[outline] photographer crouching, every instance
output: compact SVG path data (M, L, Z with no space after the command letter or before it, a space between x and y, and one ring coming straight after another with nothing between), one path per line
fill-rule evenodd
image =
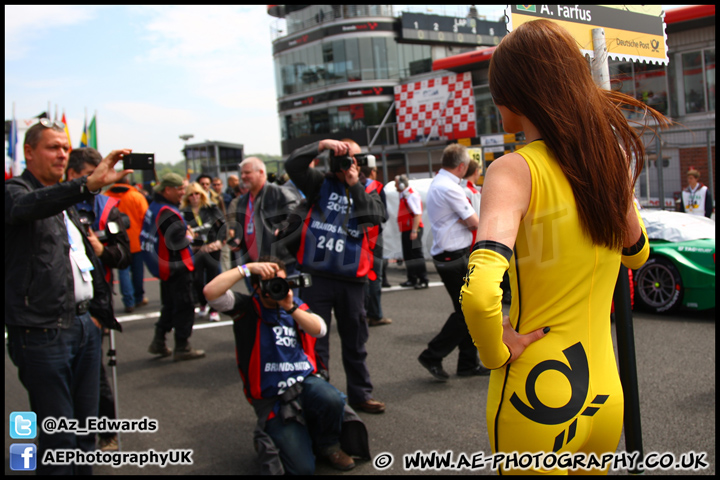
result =
M365 426L345 403L344 395L321 377L314 375L317 369L314 352L315 339L326 334L326 324L321 317L311 312L306 304L293 296L292 288L310 285L309 274L287 277L284 263L275 257L261 257L259 262L239 266L218 275L204 287L203 292L210 306L233 317L233 329L236 345L236 357L246 396L258 415L258 421L254 434L254 442L264 473L314 474L315 468L315 453L339 470L349 470L355 467L354 461L343 449L362 457L369 458ZM253 294L246 295L230 290L233 285L249 276ZM358 430L342 437L351 441L340 446L341 434L346 428Z

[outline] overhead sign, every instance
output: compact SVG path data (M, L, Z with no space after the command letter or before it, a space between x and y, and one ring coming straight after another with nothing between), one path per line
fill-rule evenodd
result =
M510 5L506 12L509 21L507 27L509 32L521 24L540 18L551 20L567 29L578 42L583 53L593 56L592 29L604 28L608 56L612 59L663 64L667 65L668 61L664 17L662 10L653 6L628 5L610 6L586 5Z
M470 71L396 86L394 87L398 130L398 143L402 144L427 140L454 140L476 136L475 102Z
M429 43L448 43L461 44L469 46L482 45L492 46L497 45L506 32L505 21L488 21L475 18L442 16L437 15L403 12L401 18L402 41Z

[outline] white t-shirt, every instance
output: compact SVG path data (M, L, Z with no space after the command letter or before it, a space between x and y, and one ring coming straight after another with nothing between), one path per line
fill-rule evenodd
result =
M92 275L90 272L94 267L87 256L81 233L74 224L68 217L66 211L63 212L71 246L69 255L73 273L75 301L77 303L93 298L94 292L92 282Z
M472 233L466 226L458 221L467 219L475 213L460 184L461 179L442 168L433 180L429 188L426 200L428 214L431 224L433 236L433 244L430 251L431 255L437 255L445 251L455 251L470 247L472 242Z

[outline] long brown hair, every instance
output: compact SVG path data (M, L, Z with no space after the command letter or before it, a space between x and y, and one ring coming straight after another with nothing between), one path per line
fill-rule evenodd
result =
M495 103L506 107L516 114L524 115L539 131L569 181L576 201L581 227L595 245L601 245L620 251L627 228L626 214L631 205L634 185L643 168L645 153L642 134L630 126L621 110L630 108L643 110L646 123L649 115L661 126L669 125L670 121L660 113L632 97L619 92L604 90L594 83L588 64L574 39L565 29L550 21L541 19L520 25L503 39L491 57L489 72L490 91ZM630 177L633 159L636 163Z

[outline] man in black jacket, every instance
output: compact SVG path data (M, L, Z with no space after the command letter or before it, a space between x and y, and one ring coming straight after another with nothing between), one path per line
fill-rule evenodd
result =
M294 189L277 185L267 181L267 174L264 162L257 157L250 157L243 160L240 165L240 170L242 182L248 188L248 192L239 198L237 206L233 232L235 239L235 249L238 253L238 264L244 264L257 261L260 256L273 256L281 259L287 267L287 273L291 275L296 272L296 260L288 250L285 243L277 240L275 233L281 224L300 201L300 197Z
M28 392L31 410L37 415L37 426L47 417L78 419L80 428L84 426L87 418L97 416L99 395L101 331L92 321L91 315L106 327L121 330L114 316L110 289L104 278L102 266L80 224L79 217L73 205L98 193L102 187L113 183L132 170L115 171L114 166L130 149L113 151L102 161L91 175L60 183L68 161L69 144L63 124L43 119L27 131L24 146L27 168L21 176L5 181L5 320L8 337L8 354L17 368L20 380ZM49 449L78 449L88 452L95 449L94 434L57 433L50 435L38 428L38 460ZM92 473L88 465L47 465L37 461L37 474Z
M179 361L197 359L205 357L205 351L192 349L189 342L194 322L193 270L194 266L190 244L196 235L188 226L178 208L181 199L185 193L186 181L177 173L166 173L154 188L155 195L147 210L140 235L141 247L148 270L160 280L160 290L162 306L154 337L148 349L149 353L165 357L173 354L173 361ZM174 353L166 346L165 335L174 329L175 349Z
M285 164L285 169L292 181L306 195L309 210L302 226L301 238L297 257L301 270L312 274L313 284L301 293L310 308L324 319L329 329L334 309L341 341L343 362L347 380L348 403L355 409L371 413L385 412L385 404L372 398L373 388L366 362L367 352L365 344L368 338L368 324L365 319L364 290L367 275L373 264L373 256L369 246L367 228L381 224L386 218L386 210L377 191L367 192L359 180L359 169L355 156L361 152L357 143L327 139L302 147L292 152ZM330 150L333 154L330 172L326 175L309 166L322 150ZM329 339L327 334L317 340L316 349L320 368L327 370L329 366Z

